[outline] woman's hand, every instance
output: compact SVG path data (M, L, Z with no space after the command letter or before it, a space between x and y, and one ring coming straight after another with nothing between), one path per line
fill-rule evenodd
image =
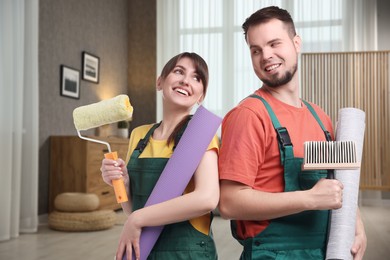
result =
M357 211L356 225L355 238L351 251L354 260L359 260L363 259L367 244L367 239L363 223L361 218L359 208Z
M128 218L124 225L120 239L118 249L116 255L116 259L122 259L125 252L126 254L126 260L132 260L132 250L134 250L135 256L137 260L140 259L140 246L139 246L142 227L137 220L137 211L134 211Z
M123 178L126 187L128 187L129 183L129 178L125 162L121 159L116 160L108 159L103 159L102 161L102 165L100 169L102 173L102 177L105 183L106 183L111 186L112 186L112 180Z

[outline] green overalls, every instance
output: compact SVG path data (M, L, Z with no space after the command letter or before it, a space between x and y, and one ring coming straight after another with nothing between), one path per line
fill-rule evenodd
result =
M243 245L244 249L240 259L257 259L261 260L272 259L276 259L280 260L285 259L324 259L326 245L328 220L329 210L307 211L271 220L269 226L256 237L238 241ZM281 126L272 109L268 103L261 97L253 94L251 97L260 99L264 104L272 121L274 127L277 133L281 158L281 162L284 167L284 176L285 186L284 191L289 191L306 190L311 188L322 178L326 177L328 171L301 171L302 158L295 158L293 152L293 147L287 129ZM304 102L324 132L327 140L331 140L330 133L326 130L318 116L310 104L304 101ZM237 239L235 232L235 222L232 220L232 228L233 236Z
M166 225L147 259L150 260L192 259L196 260L209 259L217 259L216 249L210 229L210 235L205 235L194 228L188 220L182 222ZM142 208L145 204L166 164L169 158L139 158L140 154L142 153L155 129L160 125L156 123L148 132L143 139L140 140L131 157L127 166L130 178L130 183L133 211ZM177 144L186 126L181 131L181 133L175 142Z

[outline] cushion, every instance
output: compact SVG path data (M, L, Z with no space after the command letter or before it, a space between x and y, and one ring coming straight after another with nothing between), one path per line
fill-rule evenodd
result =
M116 221L116 213L112 210L96 210L98 211L84 212L75 213L69 212L64 212L54 211L50 213L48 219L49 227L55 230L66 231L93 231L102 230L110 228L115 225Z
M54 205L56 210L64 212L87 212L94 211L98 209L100 203L99 198L96 194L92 193L65 192L67 193L62 193L57 195L54 201Z

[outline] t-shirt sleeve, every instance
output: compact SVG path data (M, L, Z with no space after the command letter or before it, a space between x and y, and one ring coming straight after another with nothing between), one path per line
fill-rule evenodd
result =
M215 150L217 153L218 155L220 147L220 143L219 139L217 135L215 135L211 141L207 149L208 150Z
M219 158L219 172L221 180L230 180L242 183L249 186L253 187L259 170L264 161L265 147L265 135L264 126L258 115L251 110L245 107L237 107L227 114L224 119L222 125L222 137Z
M135 135L136 135L134 130L133 130L130 135L129 143L128 148L128 152L126 158L126 165L127 165L130 159L130 157L134 150L136 146L135 139Z

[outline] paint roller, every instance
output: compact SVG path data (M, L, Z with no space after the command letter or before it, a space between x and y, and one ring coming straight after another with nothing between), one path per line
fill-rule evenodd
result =
M79 137L82 139L106 145L108 149L108 153L104 154L105 158L108 159L117 160L118 156L117 152L112 152L109 143L101 140L86 137L81 135L80 131L85 130L120 121L132 119L133 108L130 103L129 97L126 95L118 95L119 96L88 105L79 107L73 110L73 114L74 124ZM117 202L120 203L128 201L127 195L123 179L122 178L117 180L112 180Z

